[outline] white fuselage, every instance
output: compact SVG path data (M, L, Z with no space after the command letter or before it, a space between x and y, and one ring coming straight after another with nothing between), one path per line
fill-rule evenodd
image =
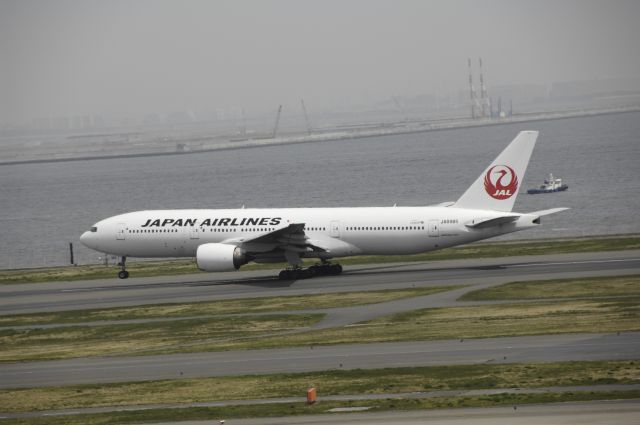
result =
M211 210L197 209L138 211L108 218L97 223L81 236L81 241L93 250L121 256L119 278L128 278L125 263L127 257L194 257L199 269L212 272L238 269L249 262L286 262L292 267L279 272L282 279L341 273L342 266L328 263L327 259L360 255L403 255L420 253L467 243L538 226L540 217L564 210L559 208L522 214L512 212L517 194L538 135L536 131L522 131L515 138L478 177L457 201L430 207L291 208L265 209L233 209ZM302 258L320 258L321 264L302 270Z
M356 255L380 254L393 255L420 253L475 241L537 226L534 215L511 213L518 216L515 221L497 226L473 229L469 224L501 216L502 212L451 207L361 207L357 208L314 208L191 210L162 210L140 211L114 216L96 223L93 228L82 235L81 241L94 250L125 257L195 257L198 246L208 243L220 243L242 245L246 249L257 254L255 261L283 261L282 255L274 252L272 247L261 247L259 242L251 242L256 238L296 223L304 223L304 231L310 244L323 247L324 252L301 253L300 257L332 258Z

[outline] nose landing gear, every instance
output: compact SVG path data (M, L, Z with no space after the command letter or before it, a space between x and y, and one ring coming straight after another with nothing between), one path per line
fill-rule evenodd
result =
M129 277L129 273L126 269L126 257L125 256L121 257L121 262L117 265L121 267L121 269L118 273L118 277L121 279L126 279Z

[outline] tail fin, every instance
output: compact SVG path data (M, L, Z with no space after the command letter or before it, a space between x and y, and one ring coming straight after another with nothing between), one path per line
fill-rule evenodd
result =
M511 211L515 202L520 184L522 181L538 135L538 131L522 131L515 138L455 203L454 207L476 209L504 211Z

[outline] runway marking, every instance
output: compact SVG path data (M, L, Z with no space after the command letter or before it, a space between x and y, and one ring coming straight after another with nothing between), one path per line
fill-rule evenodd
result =
M514 350L543 350L549 347L535 342L524 343L520 346L510 346L502 347L493 345L493 341L484 341L483 345L491 343L490 346L472 347L464 346L464 343L460 343L460 349L444 347L424 347L432 349L423 350L419 348L411 349L395 349L391 346L389 350L371 350L364 355L357 352L343 353L307 353L301 353L297 355L273 356L267 358L272 361L290 361L304 359L318 359L359 357L363 355L371 357L376 356L396 355L431 354L447 353L451 355L466 354L470 352L477 352L479 357L488 352L503 349ZM165 362L161 364L154 363L148 359L144 359L145 364L139 364L136 358L131 364L109 365L89 365L71 368L76 372L99 370L104 370L152 368L160 366L170 367L175 366L175 362ZM548 341L547 344L553 343L564 348L583 348L600 347L605 344L609 347L617 345L637 345L640 341L622 342L608 341L604 343L594 343L585 342L594 337L590 336L569 342L557 341ZM258 361L264 357L250 357L243 359L221 359L215 360L215 364L239 364ZM190 359L192 365L199 364L208 365L211 359ZM14 375L30 374L34 371L15 371Z
M506 268L515 267L543 266L556 265L586 264L595 263L610 263L629 262L633 262L640 261L640 258L635 258L633 259L622 259L600 260L572 261L568 262L555 262L533 263L527 263L519 264L505 265Z
M61 289L56 292L63 293L85 292L98 291L124 290L139 289L147 289L154 286L172 288L185 285L187 282L164 282L162 283L152 283L146 284L142 283L138 283L128 286L100 286L88 288L71 288ZM514 267L534 267L554 265L588 264L607 263L615 263L640 261L640 258L635 258L631 259L592 260L579 261L557 262L528 263L500 265L499 266L507 268ZM231 280L222 280L215 282L206 282L207 284L222 285L234 284L238 282ZM390 264L379 268L383 270L402 267L408 266L406 264L402 265ZM205 282L188 282L199 286ZM369 272L368 268L361 270L354 270L354 272L362 271ZM461 267L455 269L465 270L469 268ZM262 283L263 278L255 278ZM436 268L432 270L438 271L442 269Z
M59 291L61 292L84 292L98 290L102 290L107 288L96 287L98 288L87 288L69 289L63 289Z
M506 268L515 267L531 267L555 265L587 264L598 263L615 263L640 261L640 258L633 258L631 259L592 260L578 261L558 262L528 263L501 265ZM113 286L85 288L62 289L58 292L85 292L101 290L126 289L145 289L151 286L162 286L171 287L175 286L175 283L165 283L161 284L138 284L130 286L123 286L117 287ZM390 266L380 267L380 269L394 268L401 267L400 265L388 265ZM222 283L216 283L219 284L234 283L234 281L222 281ZM459 268L462 270L468 269L464 267ZM442 270L437 268L433 270ZM181 285L184 283L178 283Z

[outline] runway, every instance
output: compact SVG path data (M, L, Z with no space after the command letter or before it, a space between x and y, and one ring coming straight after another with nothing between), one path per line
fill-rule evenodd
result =
M564 386L527 388L509 388L438 390L421 392L393 393L326 395L321 394L320 403L335 401L363 402L375 400L387 401L392 399L397 400L403 400L412 399L417 400L462 397L492 396L505 394L518 395L549 394L597 392L619 393L623 397L626 392L640 390L640 384L606 384L602 385ZM27 412L0 412L0 419L20 419L51 416L89 414L125 411L140 411L156 409L185 409L207 407L218 407L247 406L254 405L303 403L305 399L304 395L296 397L288 397L230 400L184 403L144 404L139 404L123 406L108 406L35 411ZM370 410L364 407L355 407L355 411L364 412ZM346 410L352 409L347 406ZM336 412L333 408L332 413Z
M625 400L623 401L605 401L533 405L511 406L488 408L469 408L430 410L422 410L403 412L359 413L252 419L228 421L229 425L303 425L320 424L343 425L361 424L384 425L390 424L409 425L432 424L461 425L538 425L543 424L566 425L629 425L640 424L640 400ZM188 421L179 423L183 425L203 425L213 421Z
M343 275L292 281L281 281L276 278L277 271L260 271L199 274L179 276L144 278L133 278L123 281L116 278L110 279L85 281L6 285L0 286L0 314L4 315L37 312L71 310L165 303L187 302L239 298L311 294L326 292L344 292L461 284L474 285L501 283L517 280L527 280L638 273L640 269L640 251L607 252L446 261L355 266L346 266Z
M55 361L30 362L0 365L0 388L9 388L205 377L212 376L314 371L332 369L398 367L402 366L515 362L541 362L573 360L636 359L640 348L640 333L527 336L523 337L343 345L236 351L137 357L86 358ZM349 267L343 275L286 282L275 280L273 271L243 272L140 279L15 285L0 286L0 301L2 314L159 303L338 292L449 285L472 285L464 291L516 280L551 279L556 278L634 274L640 270L640 251L617 252L518 257ZM353 308L331 309L321 327L337 326L399 311L452 305L459 294L459 289L431 295Z
M623 333L618 334L571 334L456 340L361 344L256 350L246 350L136 357L85 358L54 361L29 362L0 365L0 388L19 388L152 380L198 378L202 377L305 372L333 369L348 369L471 364L490 364L579 360L612 360L637 359L640 352L640 333Z

